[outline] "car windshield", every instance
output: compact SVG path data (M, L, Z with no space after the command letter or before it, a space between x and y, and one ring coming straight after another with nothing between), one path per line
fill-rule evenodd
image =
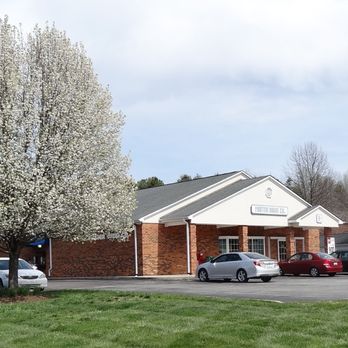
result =
M323 259L331 259L335 258L331 255L324 253L321 252L317 253L318 256Z
M27 262L23 260L19 260L18 267L18 269L33 269L33 267ZM8 270L9 268L9 260L0 260L0 270Z
M251 259L270 259L266 256L258 253L253 253L247 252L249 253L245 253L245 257L246 256Z

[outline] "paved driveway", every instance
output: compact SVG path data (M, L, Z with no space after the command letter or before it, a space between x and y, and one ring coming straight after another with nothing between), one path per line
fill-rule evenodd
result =
M298 301L342 300L348 300L348 274L346 275L337 275L333 278L325 276L314 278L308 276L296 277L290 276L274 278L270 283L264 283L259 280L251 280L247 283L238 283L237 281L225 282L213 282L203 283L193 279L153 278L124 278L108 280L49 280L48 290L75 289L106 290L115 290L164 293L194 295L213 296L231 298L245 298L285 302Z

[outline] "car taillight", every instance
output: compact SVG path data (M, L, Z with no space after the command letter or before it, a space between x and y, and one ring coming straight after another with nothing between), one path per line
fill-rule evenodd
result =
M258 261L253 261L254 265L256 266L260 266L261 268L261 263Z

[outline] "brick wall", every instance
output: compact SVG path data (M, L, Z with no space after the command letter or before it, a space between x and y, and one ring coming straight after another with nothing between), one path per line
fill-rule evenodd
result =
M131 235L128 242L120 242L108 240L100 240L92 242L87 242L81 243L56 240L52 240L52 265L53 265L51 277L83 277L106 276L113 276L134 275L135 270L134 257L134 239ZM47 257L47 266L49 262Z
M173 274L183 274L187 273L186 248L186 225L167 227L161 224L143 224L139 227L138 240L141 244L138 241L139 259L139 273L143 275L156 275L160 274L164 275Z
M318 229L307 229L309 230L305 231L304 238L305 236L305 250L309 252L319 252L320 250L320 230Z
M52 249L53 268L51 275L55 277L83 277L104 276L135 275L134 240L133 234L127 242L120 242L105 240L81 243L67 242L59 240L53 240ZM162 224L142 224L137 227L138 255L138 263L139 275L148 275L187 274L186 225L166 227ZM191 272L194 273L197 263L197 253L203 253L204 257L219 255L219 236L238 236L238 227L219 228L211 225L190 225ZM270 245L272 257L277 258L277 242L269 237L287 237L288 242L295 237L305 237L305 250L312 251L319 251L319 230L313 229L304 232L302 229L286 228L265 229L261 227L248 227L248 236L266 236L265 241L266 254L269 255L268 246ZM34 248L25 248L20 256L30 261L37 250ZM46 275L48 271L49 265L48 245L40 250L40 252L46 251ZM294 248L294 239L292 244Z
M219 251L218 238L220 234L219 228L217 230L216 226L208 225L197 225L197 252L199 253L203 253L204 257L211 256L215 256L219 254Z
M186 239L186 228L185 224L180 226L175 226L164 228L164 226L162 227L159 239L158 252L159 250L158 259L158 274L187 274L187 262Z

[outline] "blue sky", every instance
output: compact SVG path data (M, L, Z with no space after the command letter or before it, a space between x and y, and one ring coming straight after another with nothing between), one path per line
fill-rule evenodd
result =
M136 180L155 175L166 182L175 181L182 174L200 174L204 176L242 169L256 175L271 174L283 180L288 159L294 147L312 141L324 150L334 171L341 174L348 171L348 1L275 1L174 0L170 1L102 0L20 0L0 0L0 16L8 15L12 24L22 23L25 31L31 30L35 23L54 23L60 29L65 30L71 39L84 44L102 83L109 86L113 97L115 110L120 110L127 116L122 141L124 153L129 153L132 160L130 172Z

